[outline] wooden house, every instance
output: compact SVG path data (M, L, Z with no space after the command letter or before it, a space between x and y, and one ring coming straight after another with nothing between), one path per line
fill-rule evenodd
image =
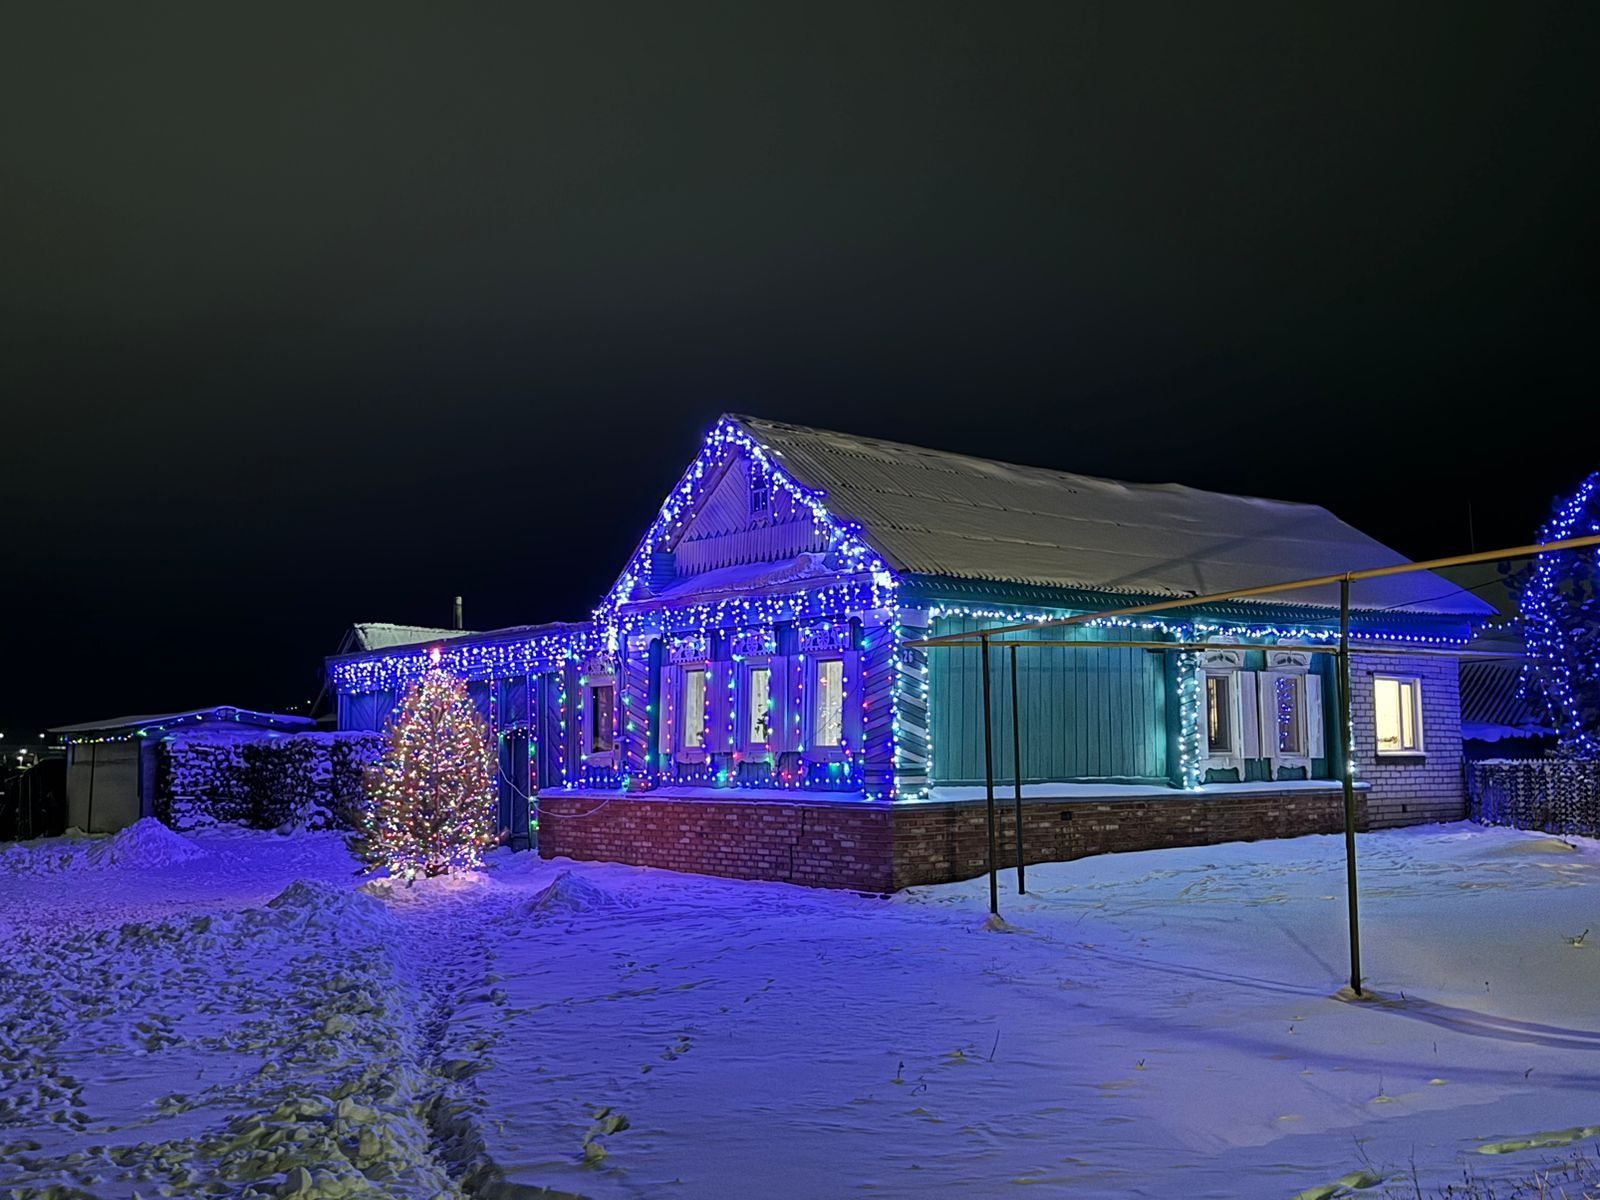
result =
M977 649L912 646L926 637L1406 561L1320 507L1086 477L740 416L721 418L588 621L460 635L329 659L342 728L378 727L403 683L435 665L467 675L527 794L541 852L875 891L980 873L986 865L982 672ZM991 664L994 774L1006 795L1021 772L1024 853L1033 862L1102 851L1336 830L1342 814L1328 647L1336 635L1337 593L1311 590L1274 603L1243 601L1049 632L1049 640L1091 643L1002 654ZM1456 662L1430 653L1464 644L1487 605L1436 576L1415 572L1366 582L1354 598L1353 715L1362 822L1378 825L1464 816ZM1217 642L1201 651L1097 643ZM1005 817L1002 861L1010 861L1017 830ZM1020 725L1014 738L1009 711L1013 663Z

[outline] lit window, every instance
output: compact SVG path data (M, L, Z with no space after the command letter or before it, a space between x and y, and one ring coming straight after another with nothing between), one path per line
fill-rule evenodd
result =
M747 743L754 745L764 745L769 742L771 729L770 696L771 671L769 667L751 667L748 677L748 690Z
M1374 677L1374 696L1378 752L1392 754L1417 753L1422 750L1421 730L1420 685L1419 680L1385 677Z
M1233 754L1234 745L1233 730L1232 681L1229 675L1211 674L1206 677L1208 751L1214 755Z
M817 663L813 732L813 744L819 747L839 747L843 740L843 662L837 658Z
M614 684L607 683L594 686L589 689L590 700L588 717L589 737L589 753L594 754L607 754L614 748L614 725L613 720Z
M682 744L685 749L696 750L704 747L706 727L705 722L706 672L704 668L691 668L683 672L683 687Z
M1277 675L1272 677L1274 711L1276 715L1277 747L1279 755L1303 755L1305 751L1305 721L1303 707L1302 677L1297 675Z

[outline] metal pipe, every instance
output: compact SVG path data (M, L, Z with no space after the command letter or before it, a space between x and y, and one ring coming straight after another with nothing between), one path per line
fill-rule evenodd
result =
M981 641L982 690L987 821L989 890L991 914L998 914L996 813L994 787L992 721L991 714L989 641L984 637Z
M1015 838L1017 881L1019 895L1026 895L1025 880L1023 825L1022 766L1020 752L1020 734L1018 688L1018 643L1012 642L1010 646L1011 700L1011 719L1013 735L1013 761L1015 820Z
M1131 616L1308 588L1428 570L1444 567L1521 558L1558 550L1600 545L1600 534L1478 553L1352 571L1190 597L1177 597L1162 601L996 628L984 632L990 636L1054 626L1084 624L1110 617ZM929 645L970 639L971 634L943 635L910 644Z
M1340 587L1340 651L1338 663L1340 675L1339 704L1343 764L1342 769L1350 956L1350 985L1357 996L1362 995L1356 859L1353 743L1351 719L1351 679L1349 641L1349 580L1342 580Z

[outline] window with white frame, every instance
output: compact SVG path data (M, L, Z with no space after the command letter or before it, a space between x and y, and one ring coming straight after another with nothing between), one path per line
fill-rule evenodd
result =
M614 716L615 688L611 680L592 684L588 689L587 730L587 753L592 756L608 755L614 750L615 742Z
M745 733L745 743L750 746L766 746L771 740L771 668L766 665L753 665L747 670Z
M1376 747L1379 754L1417 754L1423 752L1420 680L1413 678L1374 676L1374 702L1376 726Z
M687 751L703 751L706 737L706 670L703 666L685 668L682 673L682 697L680 723L681 734L680 748Z
M1268 734L1273 740L1277 758L1294 758L1307 756L1307 730L1304 674L1271 673L1269 677L1270 685L1268 714L1270 718Z
M1236 716L1236 673L1231 671L1209 671L1206 676L1206 734L1208 753L1212 757L1231 756L1238 753L1238 734Z
M840 658L818 660L815 665L812 716L812 745L818 748L837 748L843 744L844 684L844 664Z

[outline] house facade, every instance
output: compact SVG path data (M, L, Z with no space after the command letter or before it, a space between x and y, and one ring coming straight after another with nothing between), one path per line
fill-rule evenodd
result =
M977 648L915 646L927 638L1405 561L1320 508L1163 486L1123 484L739 416L720 419L588 621L446 636L337 656L327 663L342 729L380 728L404 684L435 665L463 675L501 745L502 822L518 837L526 827L544 853L873 891L978 874L987 867L982 668ZM1337 594L1309 590L1285 605L1244 602L1026 632L1017 650L996 648L989 673L995 782L1008 801L1020 775L1023 856L1036 862L1104 851L1333 830L1342 827L1339 740L1333 727ZM1362 822L1373 826L1464 816L1456 661L1439 653L1464 644L1488 606L1435 576L1419 573L1375 579L1354 597L1353 715ZM1016 822L1009 803L1001 827L1001 862L1015 861Z

